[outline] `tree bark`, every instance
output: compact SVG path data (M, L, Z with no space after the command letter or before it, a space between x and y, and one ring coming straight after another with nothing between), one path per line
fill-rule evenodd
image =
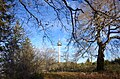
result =
M105 45L104 45L100 43L99 45L98 43L99 48L98 51L97 64L97 71L103 71L104 69L104 55Z

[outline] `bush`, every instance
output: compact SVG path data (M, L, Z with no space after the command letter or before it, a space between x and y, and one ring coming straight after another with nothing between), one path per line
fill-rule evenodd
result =
M120 58L118 58L112 61L110 62L113 64L120 64Z
M31 77L31 79L44 79L44 74L43 73L39 74L38 73L34 73Z

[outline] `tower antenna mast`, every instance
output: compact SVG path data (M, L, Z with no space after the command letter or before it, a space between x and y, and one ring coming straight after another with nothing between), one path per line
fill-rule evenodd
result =
M58 47L58 61L60 64L60 49L62 45L62 44L59 38L57 45Z

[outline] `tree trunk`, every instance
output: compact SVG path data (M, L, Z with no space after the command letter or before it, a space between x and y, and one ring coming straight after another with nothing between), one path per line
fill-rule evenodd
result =
M97 71L101 71L104 70L104 54L105 46L102 44L98 44L99 48L98 51L97 64Z

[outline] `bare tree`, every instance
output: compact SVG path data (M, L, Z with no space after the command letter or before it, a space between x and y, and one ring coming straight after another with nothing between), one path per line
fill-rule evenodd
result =
M86 0L82 3L80 4L80 8L82 8L83 9L79 9L79 7L74 9L70 6L68 4L66 0L62 0L64 4L68 10L70 14L72 27L71 38L73 42L74 40L75 45L80 48L78 53L82 56L83 55L88 51L91 46L96 45L97 47L98 52L97 61L97 70L104 70L104 52L109 45L113 46L117 46L117 47L114 52L118 52L120 51L118 46L119 46L120 45L116 44L115 43L116 40L118 44L119 43L120 35L119 37L120 31L120 11L119 4L120 4L119 0L105 0L101 1L97 0ZM80 18L83 17L82 19ZM82 15L81 13L82 11ZM113 48L112 46L111 48Z
M106 48L113 48L115 47L113 46L118 46L120 45L116 44L115 43L116 40L118 44L120 39L119 33L120 35L120 11L119 4L120 4L119 0L101 0L103 1L95 0L97 1L91 0L91 2L87 0L85 0L85 3L87 3L89 7L88 6L88 11L86 8L86 13L81 16L80 14L79 18L80 20L84 19L84 20L86 19L87 20L87 24L84 26L80 26L82 27L78 32L79 34L77 35L78 39L78 40L82 40L87 42L88 44L89 42L89 46L92 46L92 44L97 46L98 53L97 60L97 70L104 70L104 51L109 49ZM120 52L119 47L114 48L116 49L112 49L115 51L113 52L112 50L112 53L117 53L117 52L119 53ZM84 16L83 17L83 18L80 17Z
M45 70L45 71L49 71L56 62L56 56L57 54L55 50L50 48L42 48L40 49L36 49L36 53L39 55L37 57L39 65L39 69L37 69L41 72Z
M104 51L109 50L113 52L113 48L115 53L120 51L119 45L120 41L119 43L120 35L119 37L120 31L120 5L119 7L120 1L118 0L101 0L103 1L95 0L83 0L83 2L79 2L79 0L76 0L79 5L76 7L71 5L77 5L75 4L70 5L70 4L72 1L70 2L66 0L43 0L48 4L44 4L52 8L55 13L55 15L63 28L69 33L71 37L70 37L68 45L70 45L71 42L74 42L75 47L78 47L79 49L77 54L78 56L82 56L88 51L91 46L95 47L95 48L97 51L98 56L97 57L97 70L104 70ZM43 25L42 24L38 17L37 17L27 8L28 4L27 6L22 0L19 0L19 1L25 9L29 15L35 19L38 24L38 25L42 26L42 30L46 33L45 29L48 28ZM37 6L41 6L37 4L36 6L38 10L41 10ZM72 27L68 27L66 26L67 24ZM37 2L41 2L38 0L37 0ZM65 24L62 22L66 22ZM32 1L35 2L36 0ZM62 19L63 17L64 19L64 20Z

